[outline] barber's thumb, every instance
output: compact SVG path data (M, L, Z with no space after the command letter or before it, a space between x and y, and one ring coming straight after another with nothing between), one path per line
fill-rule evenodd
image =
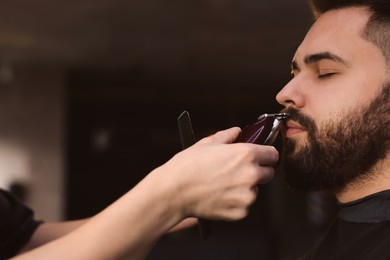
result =
M219 144L228 143L232 143L236 140L239 135L241 131L242 130L238 127L233 127L228 129L220 131L203 139L199 141L199 143L208 144L216 144L221 143Z

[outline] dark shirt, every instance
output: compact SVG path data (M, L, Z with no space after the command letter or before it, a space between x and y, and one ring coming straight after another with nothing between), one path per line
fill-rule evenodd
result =
M42 222L34 220L33 211L24 204L9 192L0 189L0 259L6 259L17 254L20 250L28 241L37 228Z
M340 204L340 211L333 223L318 247L303 259L318 260L324 259L331 260L335 259L374 260L390 259L390 190L380 192L350 203Z

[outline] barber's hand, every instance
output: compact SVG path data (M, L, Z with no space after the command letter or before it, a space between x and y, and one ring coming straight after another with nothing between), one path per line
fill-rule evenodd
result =
M168 231L168 233L171 233L184 230L194 226L194 225L198 223L198 219L196 218L191 217L183 220Z
M240 133L240 129L235 127L205 138L189 148L177 154L163 166L166 180L171 182L176 193L175 200L171 203L176 203L184 217L195 217L211 219L238 220L247 216L249 207L255 202L257 194L257 184L262 183L267 183L273 178L274 172L272 165L278 161L278 153L274 147L242 143L232 143Z

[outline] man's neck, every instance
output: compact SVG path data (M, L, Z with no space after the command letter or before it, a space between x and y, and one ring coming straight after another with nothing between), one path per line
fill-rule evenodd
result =
M376 164L370 172L366 174L364 179L359 179L346 186L344 189L334 194L339 202L344 203L350 202L367 196L378 192L390 189L390 153L385 159Z

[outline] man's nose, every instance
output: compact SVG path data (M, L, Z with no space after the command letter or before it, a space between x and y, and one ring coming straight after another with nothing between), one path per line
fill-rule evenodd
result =
M304 99L302 94L299 90L298 86L298 82L294 78L282 88L282 89L276 96L276 98L277 102L287 108L290 107L300 108L304 106Z

